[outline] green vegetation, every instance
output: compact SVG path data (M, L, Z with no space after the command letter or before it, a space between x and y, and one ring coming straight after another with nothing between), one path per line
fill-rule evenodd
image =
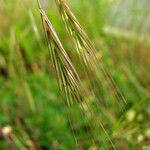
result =
M75 149L84 150L109 150L113 149L146 150L150 149L150 81L150 50L150 31L149 0L124 0L74 0L48 0L40 0L41 6L39 8L36 0L0 0L0 149L25 150L71 150Z

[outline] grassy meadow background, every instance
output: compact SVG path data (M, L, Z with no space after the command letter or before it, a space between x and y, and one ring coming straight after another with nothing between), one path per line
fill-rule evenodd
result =
M67 109L63 104L55 72L50 59L46 41L36 0L0 0L0 150L71 150L76 149L74 135L69 125L67 115ZM118 107L114 105L106 105L102 103L100 107L103 111L105 115L97 114L102 120L117 150L150 150L150 4L149 0L67 0L68 4L81 24L83 28L96 48L96 54L97 58L101 58L105 69L110 73L118 88L128 103L124 106L126 111L119 112ZM88 81L84 80L77 55L75 54L73 44L69 35L66 31L65 26L58 11L54 0L41 0L42 6L47 14L71 60L79 72L85 85ZM76 115L71 116L73 119L75 117L78 124L76 128L79 141L79 149L84 150L105 150L105 144L109 145L108 141L104 138L104 145L93 144L90 140L88 133L93 132L95 138L97 138L98 131L95 129L85 128L86 124L81 118L77 112ZM109 96L109 91L105 91L104 97ZM101 134L103 138L103 131ZM115 109L116 113L113 113Z

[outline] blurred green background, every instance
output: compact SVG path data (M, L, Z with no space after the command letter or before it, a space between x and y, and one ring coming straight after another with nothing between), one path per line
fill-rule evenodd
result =
M0 0L0 150L14 149L25 150L69 150L76 149L74 146L74 139L73 134L69 127L68 121L66 115L66 109L62 102L57 82L56 75L50 61L49 54L37 5L35 0ZM149 0L67 0L68 3L75 15L94 44L97 50L97 58L102 56L104 66L111 74L118 87L127 101L126 111L118 116L112 116L112 121L114 118L114 126L109 127L111 131L110 135L114 143L118 149L141 150L150 150L150 98L149 100L150 90L150 4ZM75 57L69 35L66 31L56 6L54 0L41 0L42 5L59 36L61 41L76 66L78 63ZM92 145L86 142L83 137L86 137L86 131L80 124L82 134L81 135L80 149L91 150L98 150L98 147ZM105 112L111 113L111 108ZM109 121L105 120L105 123L109 125Z

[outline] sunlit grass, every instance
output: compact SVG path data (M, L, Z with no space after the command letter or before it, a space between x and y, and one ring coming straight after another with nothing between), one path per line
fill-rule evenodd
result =
M75 149L112 149L112 146L108 138L110 138L116 149L149 149L149 142L150 138L149 133L149 93L150 89L149 85L150 81L149 74L149 50L150 46L149 35L149 8L148 1L144 0L124 1L104 1L82 1L78 0L74 1L68 0L59 2L65 2L58 6L60 13L65 20L62 20L54 1L41 1L46 23L46 32L50 20L53 26L46 34L50 49L53 53L51 61L49 55L40 17L38 8L35 1L27 1L15 0L13 3L8 0L5 1L1 0L0 3L0 39L0 149L11 149L15 148L22 149L60 149L64 150ZM54 80L59 79L60 88L63 91L60 94L57 82ZM106 136L105 132L100 125L100 121L103 124L108 136ZM107 77L101 70L107 71ZM126 105L121 97L124 97L127 103ZM69 30L68 34L65 30L65 26ZM125 109L122 112L121 105ZM76 17L72 17L72 12ZM70 10L64 6L68 6ZM65 22L66 26L62 23ZM55 36L56 32L58 36Z

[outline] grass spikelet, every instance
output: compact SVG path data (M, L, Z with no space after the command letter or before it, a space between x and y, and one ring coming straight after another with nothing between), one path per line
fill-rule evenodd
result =
M80 80L76 71L69 58L60 41L57 35L50 22L41 6L39 5L41 17L42 18L43 26L45 32L46 38L50 52L50 56L57 75L58 80L60 89L63 96L66 101L63 103L68 107L69 113L72 113L70 108L74 103L77 104L81 103L83 98L81 94L80 84ZM69 116L68 118L71 129L74 131L72 123L72 121ZM77 136L75 136L76 143L77 149L78 147L78 143L76 137ZM75 132L74 134L75 135Z
M76 104L79 110L81 107L81 110L84 115L84 121L87 120L87 116L86 113L88 109L88 111L93 121L94 122L89 124L91 125L94 124L94 128L96 128L99 130L103 130L105 134L105 136L110 142L114 150L115 149L116 149L111 140L108 134L100 120L94 117L95 115L90 104L87 103L88 98L89 100L88 92L83 86L77 72L72 63L66 52L61 43L52 25L49 20L44 11L41 7L40 3L38 1L41 16L44 30L49 49L52 62L54 67L56 71L59 84L61 91L65 97L64 99L68 101L67 102L65 102L69 108ZM90 140L93 141L91 142L95 141L93 137L92 136ZM102 140L104 145L105 144L105 140Z
M117 102L121 108L122 109L124 108L124 104L126 104L127 103L123 96L122 95L119 89L116 85L111 76L104 68L102 61L101 59L99 63L99 61L96 57L96 52L95 48L82 28L80 24L65 1L66 0L56 0L56 4L58 7L60 13L66 26L67 30L73 39L75 44L75 49L77 52L79 56L79 57L83 63L85 70L88 75L88 77L91 81L91 89L96 89L94 92L98 97L98 98L103 100L110 99L109 102L113 101L117 99ZM103 92L97 92L102 94L101 95L97 95L96 92L97 89L99 89ZM104 95L109 95L109 98L105 97L101 97ZM92 73L92 77L91 79L91 75ZM109 91L109 94L105 94L108 93Z
M44 11L41 9L40 11L42 20L45 33L48 44L50 50L50 54L53 65L56 71L59 82L59 83L61 90L62 90L64 86L64 89L68 88L74 93L76 97L78 97L79 91L79 78L68 56L59 40L57 35L51 24L46 15ZM70 102L67 103L70 105Z

